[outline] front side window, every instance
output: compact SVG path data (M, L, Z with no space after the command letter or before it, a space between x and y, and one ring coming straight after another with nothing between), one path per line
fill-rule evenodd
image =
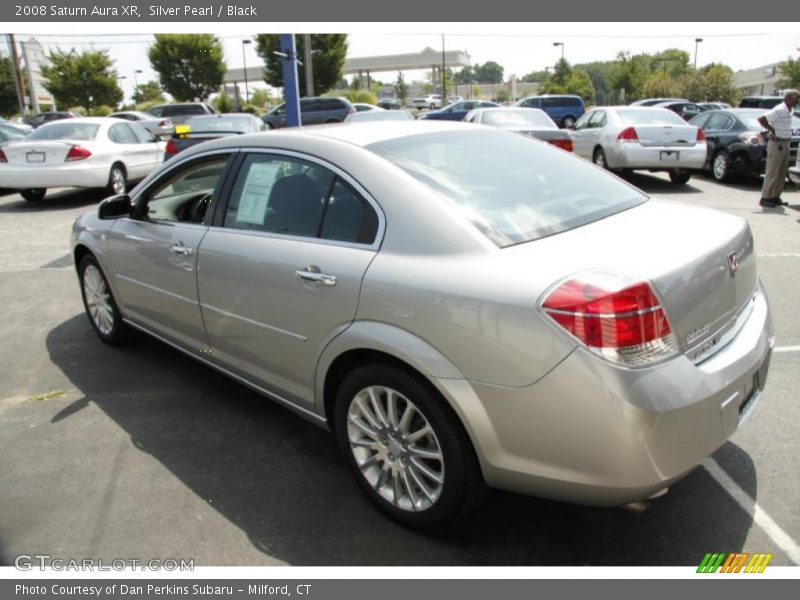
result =
M262 154L255 154L246 158L237 177L225 215L224 227L311 238L319 238L356 243L373 243L377 228L377 218L371 206L347 183L330 170L317 164L297 158Z
M143 214L147 219L155 221L205 223L207 210L216 188L219 184L228 159L226 155L198 161L179 169L157 184L154 190L145 194Z
M115 143L124 144L134 144L139 142L134 134L127 124L123 124L119 123L112 126L109 131L109 139Z
M372 144L366 147L404 170L452 205L458 215L468 221L500 248L559 233L609 216L645 202L648 198L643 193L583 160L526 137L496 129L488 130L452 131L413 135Z

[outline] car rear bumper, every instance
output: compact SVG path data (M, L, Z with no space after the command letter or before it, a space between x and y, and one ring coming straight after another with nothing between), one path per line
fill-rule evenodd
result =
M110 167L106 165L93 165L76 161L75 163L67 163L59 166L29 167L10 165L0 165L0 179L5 187L12 189L68 187L102 188L108 184Z
M666 170L675 169L702 169L706 161L707 155L707 149L705 144L697 144L693 146L664 147L660 146L642 146L637 143L615 143L607 152L607 161L610 168Z
M748 411L761 394L774 341L768 300L760 284L737 335L723 349L697 365L684 356L647 369L623 369L599 359L580 347L534 385L520 389L453 380L438 380L439 387L452 398L477 448L486 482L491 486L547 498L593 505L620 505L650 497L689 473L724 443L740 424L740 408L747 403Z

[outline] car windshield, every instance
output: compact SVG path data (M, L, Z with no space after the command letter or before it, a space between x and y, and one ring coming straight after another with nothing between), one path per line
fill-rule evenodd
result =
M60 140L83 141L94 141L99 129L99 124L83 123L75 123L70 120L66 120L63 122L55 123L48 125L44 125L30 133L26 139L31 140Z
M483 115L481 123L495 126L508 128L525 127L556 128L555 124L546 114L535 109L523 109L519 110L508 110L486 111Z
M765 128L758 122L758 118L764 115L766 111L757 111L744 110L740 111L732 111L735 116L744 123L747 128L756 131L761 131ZM792 129L800 129L800 117L793 115L792 120Z
M625 124L640 125L685 125L686 123L682 118L675 113L669 110L652 108L640 109L627 108L616 111L619 117Z
M250 130L249 123L250 119L247 117L225 116L227 117L196 117L187 119L184 124L190 127L192 133L201 132L246 132Z
M371 144L367 148L398 166L449 201L463 216L499 247L505 247L559 233L595 221L645 202L648 196L591 164L559 150L531 139L501 130L472 130L468 131L451 131L409 136Z

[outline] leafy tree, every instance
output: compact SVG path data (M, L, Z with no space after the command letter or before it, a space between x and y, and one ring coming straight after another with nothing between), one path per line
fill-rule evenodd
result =
M591 80L588 74L583 69L573 69L565 59L561 59L557 62L553 73L540 85L540 92L547 94L573 94L581 96L587 102L591 102L594 95L594 88Z
M566 93L580 96L585 102L590 103L593 101L595 93L594 87L590 76L583 69L573 69L565 84Z
M157 100L160 102L164 102L166 100L160 85L157 81L150 81L136 86L132 97L135 104L153 100Z
M58 50L49 52L49 65L42 66L41 73L47 81L45 86L54 96L60 106L76 105L83 106L89 111L101 105L116 106L123 98L124 94L117 82L117 74L113 68L113 62L105 50L77 52L73 49L68 52Z
M510 98L510 95L507 89L501 88L496 92L494 100L499 103L508 102Z
M347 48L347 34L311 34L311 43L312 66L314 93L320 95L335 87L341 79ZM264 60L264 81L273 87L283 87L282 57L273 54L280 51L280 37L276 34L259 34L255 36L257 54ZM302 83L305 79L305 66L298 65L298 72L299 90L301 97L306 95L305 87ZM297 57L302 61L304 54L304 36L296 36L295 40Z
M543 70L539 71L534 71L524 75L519 81L529 83L541 82L545 81L549 75L548 70Z
M670 49L657 53L652 58L652 65L651 70L664 72L673 78L677 79L691 71L690 58L689 53L678 49Z
M219 113L227 113L232 112L233 108L233 103L232 99L228 96L227 92L223 88L223 91L215 97L213 101L214 107Z
M682 87L686 85L694 85L693 82L686 81L683 85L676 80L671 75L660 72L653 72L647 78L640 89L642 97L658 98L661 97L673 97L680 96L683 92Z
M250 93L250 101L254 106L259 107L265 107L271 103L271 94L267 89L263 88L257 88Z
M13 64L9 57L0 57L0 115L9 115L13 114L19 110L16 87L14 80Z
M627 52L619 52L615 60L610 67L606 80L610 93L621 100L624 92L624 101L630 101L641 97L641 87L652 71L652 63L650 55L640 55L632 56Z
M740 94L733 84L734 74L732 69L726 65L713 63L702 68L701 72L703 75L703 95L699 98L702 100L726 102L733 105L738 101Z
M401 106L405 105L408 94L409 88L405 81L404 77L402 72L398 72L397 79L394 84L394 90L398 100L400 102Z
M612 63L608 62L598 62L600 61L579 65L575 65L574 70L584 70L590 78L594 92L594 103L601 105L612 104L606 80L609 70Z
M490 61L480 65L475 65L474 69L479 83L486 83L493 84L502 83L504 79L504 68L496 62Z
M469 66L464 66L461 70L454 74L454 82L458 85L467 85L477 80L477 78L473 67Z
M791 57L787 57L787 60L779 64L779 70L781 78L778 84L781 89L796 89L800 88L800 59L794 59Z
M222 84L224 75L227 69L223 54L223 46L217 37L211 34L155 34L156 42L148 49L148 57L154 71L158 73L161 86L178 101L204 100L212 93L218 90Z

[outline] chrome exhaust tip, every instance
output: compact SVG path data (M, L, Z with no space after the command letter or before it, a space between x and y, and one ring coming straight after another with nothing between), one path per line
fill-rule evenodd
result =
M668 492L669 488L662 488L647 498L642 500L632 502L622 506L622 508L629 512L636 514L641 514L645 512L651 501L664 495Z

